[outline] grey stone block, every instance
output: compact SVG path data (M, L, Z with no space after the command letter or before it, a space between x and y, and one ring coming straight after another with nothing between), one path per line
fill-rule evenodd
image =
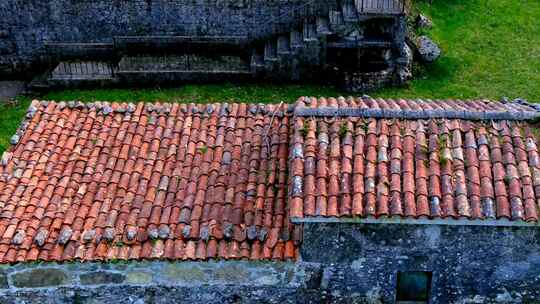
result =
M126 276L125 283L130 284L150 284L152 281L152 275L150 272L146 271L131 271L126 274Z
M432 63L438 59L441 55L441 50L437 44L427 36L420 36L416 42L417 49L419 53L422 60L427 63Z
M9 288L7 275L6 272L2 271L0 271L0 289L2 289Z
M112 284L118 284L124 282L126 278L125 274L103 271L94 272L86 273L80 275L80 280L81 284L86 285Z
M54 268L40 268L36 269L30 270L14 273L11 276L11 280L12 284L16 287L23 288L44 287L64 285L70 283L68 275L62 270Z

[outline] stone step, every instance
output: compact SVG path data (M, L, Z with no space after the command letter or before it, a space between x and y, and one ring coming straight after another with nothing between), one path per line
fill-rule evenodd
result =
M189 48L200 49L208 48L217 49L232 49L244 46L249 43L248 37L244 36L167 36L118 36L114 37L114 45L116 49L129 52L130 51L140 52L140 50L172 50L180 48L183 49L191 49Z
M341 11L333 10L329 12L329 24L332 29L335 29L340 27L344 25L344 21L342 12Z
M139 84L145 85L152 84L164 84L171 83L176 85L180 82L199 83L209 83L229 81L245 81L253 79L253 74L251 70L239 71L223 71L217 70L195 71L188 70L186 71L177 70L175 71L119 71L116 75L118 82L125 84L130 84L134 85Z
M234 56L213 56L209 57L198 55L180 55L158 56L144 55L146 56L124 56L120 61L118 65L118 70L114 73L119 82L127 84L151 84L168 83L189 82L199 82L204 83L208 82L239 81L251 79L253 75L249 62L240 57Z
M27 87L30 92L46 91L50 89L51 88L50 73L48 72L44 72L46 73L41 73L36 75L30 82Z
M48 80L108 80L113 79L113 65L107 62L91 61L68 61L64 62L60 62L53 70Z
M85 58L86 60L90 60L99 58L103 58L106 56L113 56L114 52L114 45L111 43L74 43L52 42L45 42L44 45L46 51L48 55L54 58L64 60L68 60L71 58Z
M344 49L363 48L390 48L394 42L388 40L378 39L371 39L349 40L344 39L336 42L328 43L327 46L329 48L340 48Z
M277 42L277 54L280 55L287 55L291 54L290 37L290 35L282 35L278 37Z
M332 34L332 32L330 29L329 23L329 19L325 17L317 17L316 22L316 28L317 34L323 36Z
M158 56L144 55L142 56L125 56L119 61L117 73L171 73L206 72L210 73L223 72L250 72L250 63L238 56L214 56L210 57L197 55L180 55Z
M278 60L277 51L277 41L273 39L269 39L265 44L264 53L264 60L267 61L274 61Z
M303 46L303 35L301 31L294 29L293 29L290 34L291 48L296 50L302 48Z
M303 26L303 38L305 42L310 42L315 41L317 40L316 23L306 19Z

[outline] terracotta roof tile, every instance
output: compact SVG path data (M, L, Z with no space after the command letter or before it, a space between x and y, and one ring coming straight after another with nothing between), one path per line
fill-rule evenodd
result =
M292 259L296 257L296 243L284 242L282 236L292 233L293 225L284 225L287 206L285 188L287 184L289 129L286 107L253 105L225 104L194 105L142 104L135 105L98 103L74 106L65 103L33 102L30 110L32 114L19 142L5 154L6 164L0 167L1 212L0 225L1 240L0 263L39 259L44 260L161 259L253 258ZM258 239L263 239L267 254L262 256ZM255 235L247 238L247 227L254 227ZM110 105L112 113L105 111Z
M528 119L538 117L538 107L524 102L502 103L475 101L388 100L367 98L301 98L295 106L228 104L133 104L33 102L18 135L18 142L3 155L0 170L0 263L37 260L176 259L185 260L228 259L296 259L302 239L302 225L294 225L295 219L312 217L375 218L386 217L472 219L506 219L518 221L537 221L540 192L540 159L534 133Z
M506 219L528 221L538 221L538 196L540 188L540 172L536 140L530 131L531 125L523 119L538 117L538 107L525 103L500 103L485 101L463 101L387 100L366 98L350 99L328 99L300 98L296 104L294 122L297 127L293 132L291 146L305 154L296 153L292 156L295 175L291 184L310 185L295 193L289 212L292 218L320 216L329 217L394 217L427 218ZM308 150L311 158L305 158ZM317 202L314 212L312 205Z

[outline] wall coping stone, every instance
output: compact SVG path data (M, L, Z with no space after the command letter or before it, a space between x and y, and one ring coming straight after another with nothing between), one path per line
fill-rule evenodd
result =
M453 119L476 120L532 120L540 117L540 112L535 111L525 112L494 111L476 112L456 110L404 110L366 109L347 107L338 108L336 107L321 107L315 108L299 107L295 109L295 115L302 117L353 117L399 119L429 119L444 118Z
M6 264L0 265L0 282L7 282L0 286L0 295L7 292L14 292L18 290L51 289L62 287L72 287L83 288L95 286L159 286L182 287L213 286L276 287L286 287L295 288L310 285L309 281L313 274L320 271L318 264L314 264L298 262L252 261L137 261L128 260L116 262L67 262L63 263L49 262L19 263L10 265Z

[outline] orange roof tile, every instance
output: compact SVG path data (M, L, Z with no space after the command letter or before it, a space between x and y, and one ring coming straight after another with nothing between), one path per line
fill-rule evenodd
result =
M241 258L264 259L293 259L296 255L295 245L299 242L290 237L297 228L289 223L286 208L286 185L288 140L289 135L287 107L274 105L214 104L209 105L74 103L34 102L16 144L4 156L4 165L0 167L0 263L26 260L88 260L164 258L173 259Z
M537 144L530 123L521 121L539 116L536 107L525 103L501 103L482 101L399 101L365 98L333 99L300 98L297 104L293 120L291 166L291 194L290 217L295 218L324 217L379 217L428 218L503 219L526 221L538 221L540 190L540 165ZM435 118L412 119L432 114ZM490 120L482 119L482 115L493 115ZM429 110L441 110L434 113Z
M403 100L398 101L366 98L301 98L295 106L240 104L159 104L32 102L25 120L12 140L13 146L3 155L0 167L0 263L40 260L56 261L79 260L144 259L202 260L209 259L296 259L302 238L302 226L295 224L299 219L322 218L406 218L538 221L540 190L540 160L535 136L528 119L539 117L538 107L523 102L515 103Z

